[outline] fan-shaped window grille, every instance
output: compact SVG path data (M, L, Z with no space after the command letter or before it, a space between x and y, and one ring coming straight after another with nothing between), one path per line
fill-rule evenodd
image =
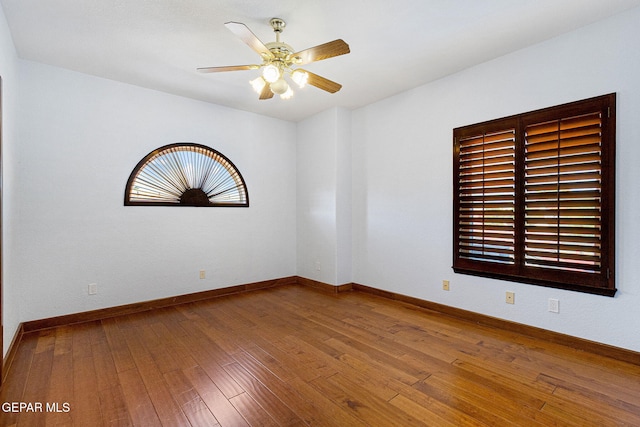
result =
M234 164L219 152L203 145L192 143L177 143L158 148L141 160L130 175L125 192L125 205L142 206L196 206L211 207L218 206L249 207L248 194L244 180Z

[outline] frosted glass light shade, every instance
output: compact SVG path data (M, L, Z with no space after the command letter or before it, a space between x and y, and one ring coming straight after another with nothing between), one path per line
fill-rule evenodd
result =
M281 95L290 90L289 86L283 78L281 78L270 84L271 90L273 93Z
M267 84L263 77L258 77L250 81L251 86L252 86L256 93L261 94L266 84Z
M267 66L266 66L263 71L263 75L262 75L264 79L265 80L270 83L274 83L276 81L281 77L280 74L280 70L275 65L271 64Z
M293 71L291 75L292 80L301 88L303 88L306 84L309 76L307 72L298 69L298 70Z

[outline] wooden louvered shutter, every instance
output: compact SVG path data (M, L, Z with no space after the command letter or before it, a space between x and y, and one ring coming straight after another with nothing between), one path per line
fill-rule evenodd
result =
M456 273L470 274L611 296L616 293L614 276L615 256L615 94L611 94L454 129L454 217L453 268Z
M599 273L601 268L602 227L601 223L602 179L601 156L602 134L601 112L528 125L525 129L525 265L580 272Z
M476 135L459 139L459 183L458 241L459 243L458 256L466 259L481 260L513 265L515 257L515 128L507 130Z

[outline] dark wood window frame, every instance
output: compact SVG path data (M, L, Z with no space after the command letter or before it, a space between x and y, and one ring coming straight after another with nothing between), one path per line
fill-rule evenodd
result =
M609 296L615 296L615 115L616 97L615 93L453 129L454 157L453 178L454 196L453 241L453 268L455 272Z
M126 185L124 202L125 206L180 206L203 207L249 207L249 198L246 184L239 170L228 158L218 151L204 145L195 143L184 142L166 145L151 152L138 163L130 175Z

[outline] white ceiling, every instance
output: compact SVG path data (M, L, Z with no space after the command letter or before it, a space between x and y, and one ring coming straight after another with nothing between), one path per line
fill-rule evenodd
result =
M276 0L0 0L6 16L19 57L114 80L291 121L297 121L333 106L356 108L426 83L471 66L542 41L640 5L640 0ZM277 97L260 102L247 81L259 75L258 70L205 74L195 72L196 67L251 64L260 62L257 54L231 33L223 24L228 21L244 22L264 43L276 40L268 21L273 17L283 18L287 25L280 39L298 51L342 37L350 46L352 53L304 66L310 71L343 84L341 92L330 94L310 86L297 91L292 99L285 101Z

